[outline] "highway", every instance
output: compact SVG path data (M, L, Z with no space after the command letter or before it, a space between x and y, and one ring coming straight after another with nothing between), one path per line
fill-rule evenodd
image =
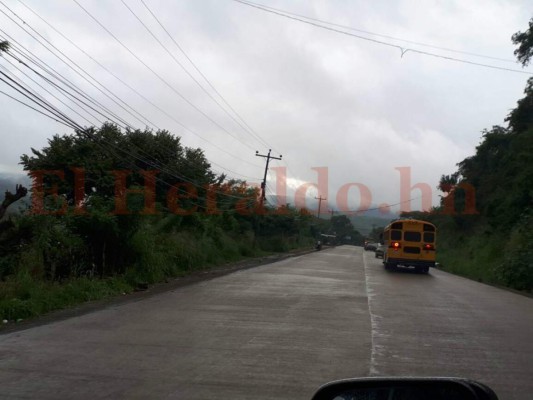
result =
M503 400L533 399L533 299L432 269L429 275L385 271L372 252L364 252L361 247L341 246L249 269L182 287L157 295L20 331L0 335L0 398L19 399L152 399L309 399L319 385L331 380L352 377L395 375L458 376L473 378L491 386Z

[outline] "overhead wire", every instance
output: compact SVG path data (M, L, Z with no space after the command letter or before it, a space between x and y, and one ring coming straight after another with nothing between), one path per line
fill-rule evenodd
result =
M10 54L13 58L14 56L20 64L21 63L32 70L34 72L40 76L42 78L46 80L51 84L53 84L57 87L55 88L63 89L57 86L59 85L55 84L47 78L42 75L32 68L26 63L19 58ZM36 40L48 50L53 53L52 51L45 46L37 39L35 37L25 30L25 32L29 34L31 36ZM27 58L29 57L28 55L23 53L24 52L19 52ZM64 53L63 53L54 46L52 44L52 46L62 54L64 55ZM32 30L42 37L39 33L32 28ZM110 119L107 116L103 115L106 119ZM31 60L35 63L36 63L36 60L35 59ZM71 68L72 68L71 66L66 63L65 64ZM78 113L76 114L80 115L82 118L86 119ZM60 58L57 54L53 54L57 56L56 57ZM84 103L85 105L90 107L88 104ZM247 175L238 174L238 175L245 176ZM57 74L54 78L58 78ZM132 130L134 128L130 126L129 126ZM18 14L17 17L21 19L23 22L22 18L18 17ZM42 68L43 68L42 65L38 65ZM83 94L79 91L78 92L79 94ZM72 123L69 124L71 125L68 125L72 127ZM233 172L234 174L234 170L229 172ZM8 15L4 13L4 15L5 15L7 16ZM50 73L49 69L47 72ZM11 20L16 23L16 21ZM6 5L2 3L4 6ZM69 93L71 96L73 95ZM99 121L100 123L103 121ZM6 34L8 37L9 35ZM65 104L64 102L61 103ZM231 156L231 153L227 153L230 154ZM65 83L64 80L63 83ZM39 86L43 87L40 85L39 85ZM50 93L49 90L48 93ZM56 99L58 98L56 97L55 97ZM26 24L25 21L24 23ZM62 61L64 62L63 59ZM33 79L32 80L35 82ZM72 90L72 85L71 88ZM3 33L5 34L5 32ZM86 95L85 97L87 97ZM242 159L241 161L243 161ZM215 162L214 164L216 164ZM222 168L224 168L223 166ZM231 179L233 179L232 177ZM20 28L20 25L19 26ZM227 174L226 175L227 177Z
M95 59L82 49L76 45L69 39L41 17L32 9L21 1L20 2L34 14L40 18L40 19L66 39L77 48L103 68L109 73L112 73ZM189 129L182 124L170 115L162 110L139 93L135 91L138 94L165 113L168 116L172 118L175 122L179 123L182 128L190 131L201 139L206 140L209 144L213 145L222 151L231 156L236 158L240 161L247 161L234 156L233 154L220 147L215 145ZM223 167L218 164L221 168L225 169L230 172L244 177L251 177L246 175L240 174ZM135 90L129 85L128 85L117 76L114 74L111 75L120 80L122 83L127 85L130 89ZM152 125L156 125L152 123L148 120ZM251 163L250 164L255 166L255 164ZM130 107L132 110L134 109Z
M11 78L1 71L0 70L0 75L2 75L8 79L11 83L0 77L0 80L25 97L36 104L38 106L44 109L58 118L62 120L67 123L73 127L77 127L78 125L66 115L52 106L51 106L44 100L37 95L34 94L22 85Z
M109 99L140 122L145 123L128 110L109 95L106 91L111 93L106 87L88 73L69 57L66 55L47 39L37 31L16 13L7 6L5 4L2 0L0 0L0 3L21 21L26 26L57 52L52 51L51 49L32 34L11 17L2 10L0 12L7 17L20 28L61 61L83 79ZM112 111L98 102L100 106L116 119L126 126L132 127L133 126L117 115ZM65 61L62 57L68 60L70 64ZM112 93L112 95L116 97L121 101L122 100ZM61 58L57 53L61 54ZM76 67L75 69L72 65ZM91 79L90 81L87 77Z
M1 90L0 89L0 93L25 106L49 118L55 121L68 127L72 128L72 126L68 124L63 121L56 118L42 111L37 109L30 105L20 100Z
M64 124L76 130L83 132L88 132L83 127L67 116L45 99L25 87L1 71L0 70L0 75L6 77L11 83L0 77L0 80L36 104L64 122ZM199 188L202 188L192 180L184 176L168 170L159 164L139 157L121 148L117 148L122 152L144 163L153 167L162 172L166 173L175 178L191 184ZM227 197L242 199L242 197L230 195L216 190L216 193L221 194ZM103 139L109 146L116 148L116 145ZM146 153L143 149L135 145L133 146L140 152ZM184 157L179 161L188 161ZM15 87L14 85L18 86L19 88Z
M6 61L10 64L21 73L33 82L50 95L60 102L65 106L75 113L80 117L90 124L94 126L94 123L87 119L87 118L71 107L66 103L43 86L18 67L18 66L14 64L10 61L6 59ZM0 67L13 74L10 70L0 64ZM96 120L102 124L104 122Z
M165 79L137 55L104 25L76 0L71 0L76 4L95 22L137 60L144 66L179 97L199 113L220 129L249 149L254 150L249 144L243 141L229 131L212 118L187 98Z
M161 41L152 31L142 20L128 4L123 0L121 0L122 3L135 18L144 28L151 36L165 51L180 68L185 72L206 95L232 120L246 132L250 134L255 137L237 118L227 111L213 95L194 77L176 57Z
M519 70L481 63L466 60L415 49L411 48L406 48L399 45L355 34L311 21L300 18L277 11L259 6L242 0L232 0L232 1L273 14L289 19L330 31L341 34L382 45L399 49L402 57L408 52L416 53L437 58L445 59L451 61L493 69L529 75L533 75L533 72Z
M461 54L482 58L511 63L516 63L516 60L486 55L439 46L416 41L409 40L387 35L360 29L350 26L336 23L288 11L247 0L243 0L243 3L246 3L267 9L294 16L345 29L370 35L394 40L425 47Z
M208 85L218 96L223 102L235 115L244 125L249 132L253 135L264 145L272 149L272 146L261 137L231 105L199 68L196 64L188 55L183 48L179 44L160 20L144 0L140 0L141 2L154 19L167 35L170 39L198 73Z
M90 108L105 117L106 116L95 109L93 107L58 85L54 82L44 76L30 66L19 58L8 51L9 52L5 52L23 65L28 68L57 89L61 91L66 95L70 96L73 101L81 102L85 106ZM63 80L60 79L60 77L54 74L49 70L44 67L40 64L34 59L30 57L29 59L34 63L37 63L37 65L56 78L61 80L63 84L65 84L71 89L75 90L79 94L83 95L83 92L72 86ZM28 58L29 56L20 51L16 46L11 46L15 51L18 50L20 54ZM219 164L212 162L212 163L217 165L223 169L225 168ZM240 174L236 174L246 177L248 176ZM233 170L229 172L235 173ZM103 121L97 120L101 123ZM86 112L90 114L89 112L85 110ZM91 114L95 118L95 116Z
M28 68L33 71L41 77L41 78L45 80L50 84L54 86L58 89L65 91L65 89L58 86L47 78L43 76L28 65L19 59L8 52L6 52ZM86 106L92 108L90 105L77 98L73 95L67 91L66 92L69 96L73 97L73 100L78 100L76 101L81 102ZM214 162L209 162L217 165L221 168L224 169L224 167ZM239 174L239 175L244 176L246 175ZM102 120L98 122L102 123ZM6 61L8 61L7 58ZM184 161L186 161L185 158ZM232 172L234 171L229 171Z
M244 160L236 156L232 153L210 141L186 126L172 115L160 107L134 88L115 74L92 56L43 18L36 12L20 0L18 1L22 4L45 23L52 29L89 58L125 86L151 105L186 131L194 135L209 145L214 147L218 150L240 161L256 167L257 165L246 160ZM159 129L162 129L155 124L148 120L152 125Z
M107 116L97 109L78 97L79 96L85 98L89 97L79 89L71 85L68 79L64 79L48 69L39 64L39 62L19 51L17 52L30 61L37 65L52 77L60 82L71 90L73 90L77 95L73 94L56 82L48 78L32 67L18 56L14 55L11 49L6 52L7 54L41 78L60 91L71 98L71 100L77 103L80 103L99 114L107 120L110 120L125 129L125 126L117 122L107 118ZM14 50L17 51L16 47Z
M106 113L106 108L93 98L85 93L67 78L64 77L53 68L43 61L38 61L28 53L27 49L0 28L0 32L7 38L9 38L10 48L6 53L23 65L30 69L37 75L51 83L53 82L44 76L26 63L20 57L24 58L35 65L55 79L94 105L94 107L83 101L84 106L85 105L99 114L107 120L112 121L118 125L123 127L127 126L110 117ZM101 108L104 112L96 109L95 107ZM14 55L13 52L18 53L19 56ZM60 87L57 83L53 83L58 87ZM66 89L60 88L64 91ZM82 102L79 98L78 101Z

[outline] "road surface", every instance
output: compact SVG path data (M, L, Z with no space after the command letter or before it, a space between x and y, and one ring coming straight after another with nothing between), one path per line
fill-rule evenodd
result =
M326 381L348 377L384 375L461 376L476 379L488 384L505 400L531 399L533 390L533 299L435 270L428 275L384 271L379 260L359 247L342 246L242 271L147 298L22 331L0 335L0 398L21 399L117 399L121 398L214 399L309 399L317 387Z

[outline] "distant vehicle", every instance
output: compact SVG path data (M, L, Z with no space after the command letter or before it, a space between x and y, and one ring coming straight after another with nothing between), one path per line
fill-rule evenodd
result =
M385 247L384 245L379 244L375 251L375 257L378 258L382 258L384 257Z
M379 244L377 243L371 243L369 242L365 244L364 249L364 250L371 251L375 251Z
M432 224L426 221L410 219L403 219L394 221L384 228L382 243L384 247L383 264L387 270L394 269L399 266L410 267L414 267L417 272L424 273L428 273L430 267L435 267L436 247L436 227Z

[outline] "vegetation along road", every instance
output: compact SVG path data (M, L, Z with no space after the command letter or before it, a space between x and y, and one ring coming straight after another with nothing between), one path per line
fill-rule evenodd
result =
M476 379L493 387L501 399L527 399L533 391L533 345L530 334L533 330L533 299L433 269L429 275L384 271L380 261L357 246L342 246L234 273L121 305L116 305L87 314L0 336L0 398L82 398L281 399L308 399L320 384L334 379L374 375L392 375L461 376Z

